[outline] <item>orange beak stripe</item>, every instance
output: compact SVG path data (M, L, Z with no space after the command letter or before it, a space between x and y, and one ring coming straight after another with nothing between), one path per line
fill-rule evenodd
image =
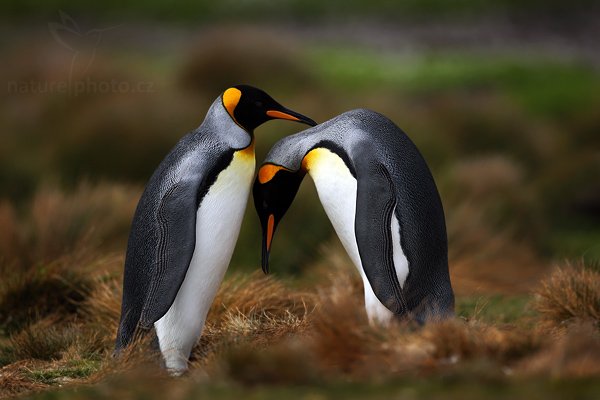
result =
M268 219L267 230L267 244L266 242L267 247L267 251L270 251L271 243L273 237L274 229L274 215L270 214Z
M295 121L301 121L298 118L283 112L272 110L266 111L266 115L273 118L290 120Z

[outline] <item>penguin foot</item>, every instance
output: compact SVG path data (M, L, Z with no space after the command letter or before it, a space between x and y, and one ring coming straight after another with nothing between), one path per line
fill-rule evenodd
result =
M168 368L167 371L170 376L175 377L179 377L183 376L188 370L186 365L186 368L182 369L176 369Z
M163 353L164 366L169 374L170 375L176 377L181 376L188 371L188 361L187 357L184 357L181 352L175 349L171 350L165 351Z

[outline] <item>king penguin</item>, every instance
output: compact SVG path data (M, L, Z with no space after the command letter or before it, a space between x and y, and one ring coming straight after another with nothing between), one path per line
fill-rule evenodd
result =
M454 312L454 296L449 276L445 220L441 200L431 173L424 159L409 137L388 118L371 110L359 109L344 113L322 124L282 139L273 146L259 170L253 189L254 202L263 228L262 268L268 274L268 260L275 229L291 204L306 173L313 179L320 200L342 244L362 277L366 310L370 323L388 325L394 319L408 319L420 323L450 317Z
M246 85L237 85L226 90L211 105L202 124L179 141L160 164L150 179L140 199L133 219L125 260L121 316L116 341L116 354L142 334L155 327L158 344L168 370L173 374L180 374L186 370L191 349L202 331L208 311L228 266L237 239L255 171L254 129L270 119L286 119L314 126L315 122L307 117L283 107L262 90Z

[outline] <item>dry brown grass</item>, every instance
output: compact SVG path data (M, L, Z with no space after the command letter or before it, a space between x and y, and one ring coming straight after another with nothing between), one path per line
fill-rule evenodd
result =
M34 322L52 316L58 321L63 321L72 317L77 313L78 304L90 293L92 282L84 268L79 268L63 260L51 264L45 268L32 269L25 271L18 270L6 274L3 284L0 288L0 325L3 331L7 333L16 332Z
M94 331L98 338L103 344L102 348L107 352L112 351L113 346L120 316L120 311L122 292L122 287L119 279L102 276L95 282L94 287L86 299L82 302L78 311L78 315L88 328ZM122 261L121 256L118 260Z
M221 320L233 310L244 315L262 314L271 316L275 318L280 318L290 314L300 317L305 315L314 308L316 299L314 294L307 291L292 290L281 281L276 279L272 276L264 276L259 270L251 274L235 274L227 279L220 288L209 313L209 319L216 320Z
M195 347L191 358L196 367L218 370L223 369L218 353L225 351L232 347L246 346L263 349L285 340L295 335L302 335L309 327L308 317L314 308L316 299L313 293L306 291L294 290L281 281L263 275L259 272L249 275L235 275L227 279L221 286L207 318L207 322L198 346ZM235 355L231 360L235 364Z
M529 359L525 359L520 367L525 374L531 374L541 376L551 376L555 378L597 378L600 374L600 333L597 326L589 322L577 322L570 325L554 340L549 341L544 349Z
M537 297L535 307L545 320L555 326L559 326L574 322L591 322L600 328L600 273L587 267L581 262L576 264L568 264L558 268L546 279L542 281L539 288L536 292Z
M97 249L105 249L123 248L140 191L137 187L115 184L94 184L82 183L72 192L65 192L55 187L44 187L37 191L26 211L18 218L17 206L5 201L0 204L0 221L3 227L0 239L0 248L2 252L1 265L2 269L10 268L9 273L16 268L25 269L54 262L68 254L70 259L90 254Z
M589 377L599 375L598 307L598 273L580 266L560 268L540 284L535 305L542 325L523 316L508 324L480 321L476 314L468 321L456 319L420 327L398 323L388 328L370 326L364 311L362 281L337 241L324 248L320 260L308 267L302 279L294 282L256 273L251 274L233 273L224 281L211 308L203 334L193 351L189 383L216 380L245 384L309 384L333 380L378 381L408 377L425 377L449 374L502 377L509 373L521 376ZM0 338L0 361L5 365L0 372L0 397L57 387L149 380L170 390L175 386L160 367L160 357L150 349L151 335L114 360L112 353L120 309L123 254L109 252L131 214L136 191L125 188L92 187L84 185L70 195L46 189L38 194L31 210L19 216L12 205L0 205L0 219L9 228L2 237L17 244L3 264L3 280L0 289L0 318L5 336ZM521 267L528 257L517 258L510 236L494 234L482 219L466 226L460 241L467 249L484 229L489 242L466 258L455 254L452 274L458 288L493 288L510 293L524 290L539 274L531 276ZM17 265L27 243L33 248L29 264ZM506 276L513 274L528 282L519 284ZM467 211L454 217L468 221ZM52 237L55 223L57 239Z
M0 368L0 398L12 397L13 396L24 393L29 393L47 388L47 385L40 382L34 381L29 377L27 376L26 371L27 366L31 362L24 360Z
M527 330L518 325L494 325L481 322L475 318L468 322L456 319L430 324L422 328L408 324L397 323L387 328L369 325L362 300L363 295L359 277L349 268L338 268L329 271L330 281L319 289L319 302L315 313L311 314L311 329L306 341L307 349L314 354L317 369L331 375L351 377L362 380L378 380L403 376L426 375L434 371L442 372L454 364L483 359L497 366L499 370L507 365L511 365L536 351L544 344L543 336L534 330Z
M357 273L349 268L338 260L338 264L332 264L332 268L327 270L325 284L321 284L318 289L319 299L319 305L314 316L312 317L311 344L316 355L325 369L342 373L356 373L357 366L364 365L365 360L378 350L379 339L376 330L369 326L364 308L362 284Z
M433 345L433 356L439 360L458 360L486 358L502 364L509 364L527 355L541 347L545 341L538 331L524 328L523 326L509 325L502 326L483 323L476 320L466 322L458 320L450 320L426 326L421 333L421 337Z
M77 328L70 324L65 324L52 318L47 318L28 326L17 334L13 335L10 340L10 344L14 352L13 357L17 360L29 359L44 360L52 360L60 358L63 352L76 342L78 335Z
M283 281L259 274L234 275L226 279L210 312L206 328L194 351L189 381L185 385L187 391L192 383L215 380L240 383L245 385L270 384L309 384L339 379L370 382L407 377L447 374L471 374L475 376L505 377L507 373L525 376L585 377L598 375L600 362L596 354L600 348L597 329L589 325L574 325L564 330L553 330L549 336L545 327L532 328L529 320L503 325L482 322L474 318L468 321L457 319L431 324L422 328L399 324L387 328L370 326L365 315L360 279L339 254L329 253L331 263L315 267L311 272L321 283L310 290L296 289ZM132 379L137 381L151 378L171 389L170 381L159 367L159 357L149 349L150 336L115 360L111 356L120 298L120 284L118 278L99 274L87 299L78 305L77 318L61 327L49 318L40 320L12 337L10 345L20 349L13 354L15 362L4 368L0 379L9 380L1 395L6 395L53 387L58 383L71 385L94 384ZM121 258L115 258L111 263L121 263ZM106 269L114 268L108 261Z

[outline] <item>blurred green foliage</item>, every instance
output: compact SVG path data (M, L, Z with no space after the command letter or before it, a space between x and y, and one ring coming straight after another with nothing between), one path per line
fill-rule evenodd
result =
M530 296L526 295L505 296L499 295L491 296L477 296L463 297L458 300L456 306L456 314L462 318L495 323L514 323L516 320L521 319L525 316L532 318L535 314L533 310L528 304L531 300Z
M325 82L330 82L341 90L351 89L359 92L381 86L401 91L405 95L433 95L440 92L483 91L494 92L508 97L534 116L538 115L558 121L589 109L599 102L600 78L596 68L591 65L566 63L553 59L540 57L499 55L494 57L464 53L441 53L407 56L388 54L379 54L367 51L358 52L351 49L324 49L315 51L311 58L311 63Z

